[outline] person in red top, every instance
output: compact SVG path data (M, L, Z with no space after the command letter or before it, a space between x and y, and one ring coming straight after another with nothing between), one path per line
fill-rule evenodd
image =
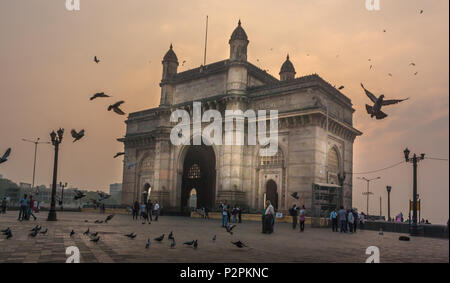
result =
M34 201L33 196L30 196L29 202L28 213L29 216L33 216L34 218L35 221L37 219L33 212L34 206Z

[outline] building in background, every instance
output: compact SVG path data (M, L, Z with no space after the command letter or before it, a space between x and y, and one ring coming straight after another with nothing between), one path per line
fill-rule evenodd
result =
M122 204L131 205L135 200L142 201L145 192L151 187L150 199L159 201L166 210L181 211L188 209L190 192L195 188L198 207L217 208L220 202L226 200L231 204L237 204L252 211L261 211L264 207L264 199L270 200L276 209L287 211L296 200L289 196L296 192L309 211L312 205L312 192L314 184L328 184L340 187L340 203L351 209L352 197L353 145L355 138L363 133L353 127L353 109L351 100L332 85L316 74L297 77L295 67L288 55L281 67L278 79L246 60L249 40L240 22L229 40L230 57L224 60L178 73L179 62L172 45L163 58L160 105L156 108L133 113L128 116L125 137L118 140L124 143L125 151L123 178ZM201 102L201 115L210 109L219 111L223 118L226 110L241 111L278 110L278 154L268 157L260 156L260 145L192 145L192 139L200 137L190 135L191 145L173 145L170 140L171 129L176 125L169 120L174 109L184 109L190 114L192 127L193 102ZM343 172L350 172L346 178Z
M120 183L116 183L114 184L110 184L110 188L109 193L111 197L109 203L118 205L121 204L122 196L122 184Z

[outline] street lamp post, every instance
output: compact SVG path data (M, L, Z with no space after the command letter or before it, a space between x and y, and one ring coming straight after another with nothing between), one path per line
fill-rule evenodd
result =
M68 183L67 182L63 184L61 181L60 184L59 183L61 190L61 199L60 201L61 211L63 211L64 194L64 188L67 187Z
M369 215L369 197L372 193L373 194L370 190L369 185L370 187L370 182L376 180L381 179L381 177L377 177L372 179L368 179L364 177L359 177L357 178L366 181L367 185L367 192L365 192L362 194L367 196L367 218Z
M392 187L391 186L387 186L386 189L387 189L388 197L388 221L391 221L390 210L390 193L392 189Z
M34 141L26 139L21 139L24 141L28 142L33 143L35 147L34 150L34 161L33 168L32 185L32 189L34 188L35 176L36 163L37 157L37 146L40 144L50 144L50 142L40 142L40 138L39 137Z
M412 158L409 157L410 151L407 147L404 151L405 161L408 163L412 163L413 165L413 211L412 222L410 231L410 235L412 236L416 236L418 235L417 214L417 201L418 197L417 192L417 166L418 162L419 162L425 158L425 154L423 153L419 156L418 157L415 153Z
M55 206L56 192L57 174L58 156L59 145L62 141L64 130L65 129L60 128L56 134L53 130L51 134L50 133L52 145L53 145L55 149L54 160L53 177L52 188L51 203L50 212L49 210L47 221L57 221L56 214Z

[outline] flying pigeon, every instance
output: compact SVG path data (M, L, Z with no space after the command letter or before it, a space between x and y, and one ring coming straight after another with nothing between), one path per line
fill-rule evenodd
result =
M370 65L369 69L370 71L373 67L373 65Z
M412 66L416 66L417 65L413 62L412 62L408 65Z
M94 62L98 64L100 61L97 57L98 56L94 56Z
M125 111L124 113L119 107L120 105L124 103L124 101L120 101L113 104L108 107L108 111L109 111L113 110L116 114L121 115L125 115Z
M236 225L228 225L224 228L226 228L226 231L232 235L233 234L232 229L236 227Z
M148 248L150 247L151 241L150 243L150 238L147 239L149 240L147 240L145 248L149 249Z
M414 75L417 75L418 73L419 72L415 72Z
M114 214L110 215L109 214L105 220L105 224L106 223L111 220L114 216Z
M231 242L231 243L240 248L247 247L245 244L240 241L236 241L238 242Z
M11 148L8 148L1 158L0 159L0 164L6 162L11 152Z
M373 106L370 106L366 104L366 107L367 113L371 115L371 118L376 117L377 121L385 118L389 116L381 111L382 106L393 105L391 104L396 104L409 99L410 98L399 100L384 100L384 96L382 93L379 98L378 98L364 87L364 86L361 82L361 85L364 90L366 94L369 98L374 104Z
M298 192L294 192L294 193L290 195L297 200L299 200Z
M418 13L423 14L424 10L420 10L420 12Z
M182 66L185 66L183 65L187 62L186 61L185 59L182 63Z
M95 93L90 99L91 101L97 98L102 98L111 97L103 92L99 92L101 93Z
M125 152L120 152L116 153L117 154L113 157L116 158L125 154Z
M388 76L392 77L393 76L392 73L388 73Z
M71 134L74 139L74 143L84 137L85 133L84 129L83 129L79 132L78 132L74 129L72 129Z
M82 192L77 190L78 191L75 191L74 201L75 200L76 200L84 198L86 195L86 194ZM87 222L87 220L84 221Z
M345 88L344 86L341 86L337 89L341 90Z
M165 234L162 234L161 236L154 239L156 241L161 242L164 238Z

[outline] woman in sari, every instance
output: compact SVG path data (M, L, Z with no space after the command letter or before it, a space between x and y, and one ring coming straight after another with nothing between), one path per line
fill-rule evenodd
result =
M275 211L269 200L267 200L266 203L266 208L264 211L264 232L267 233L273 233L273 228Z

